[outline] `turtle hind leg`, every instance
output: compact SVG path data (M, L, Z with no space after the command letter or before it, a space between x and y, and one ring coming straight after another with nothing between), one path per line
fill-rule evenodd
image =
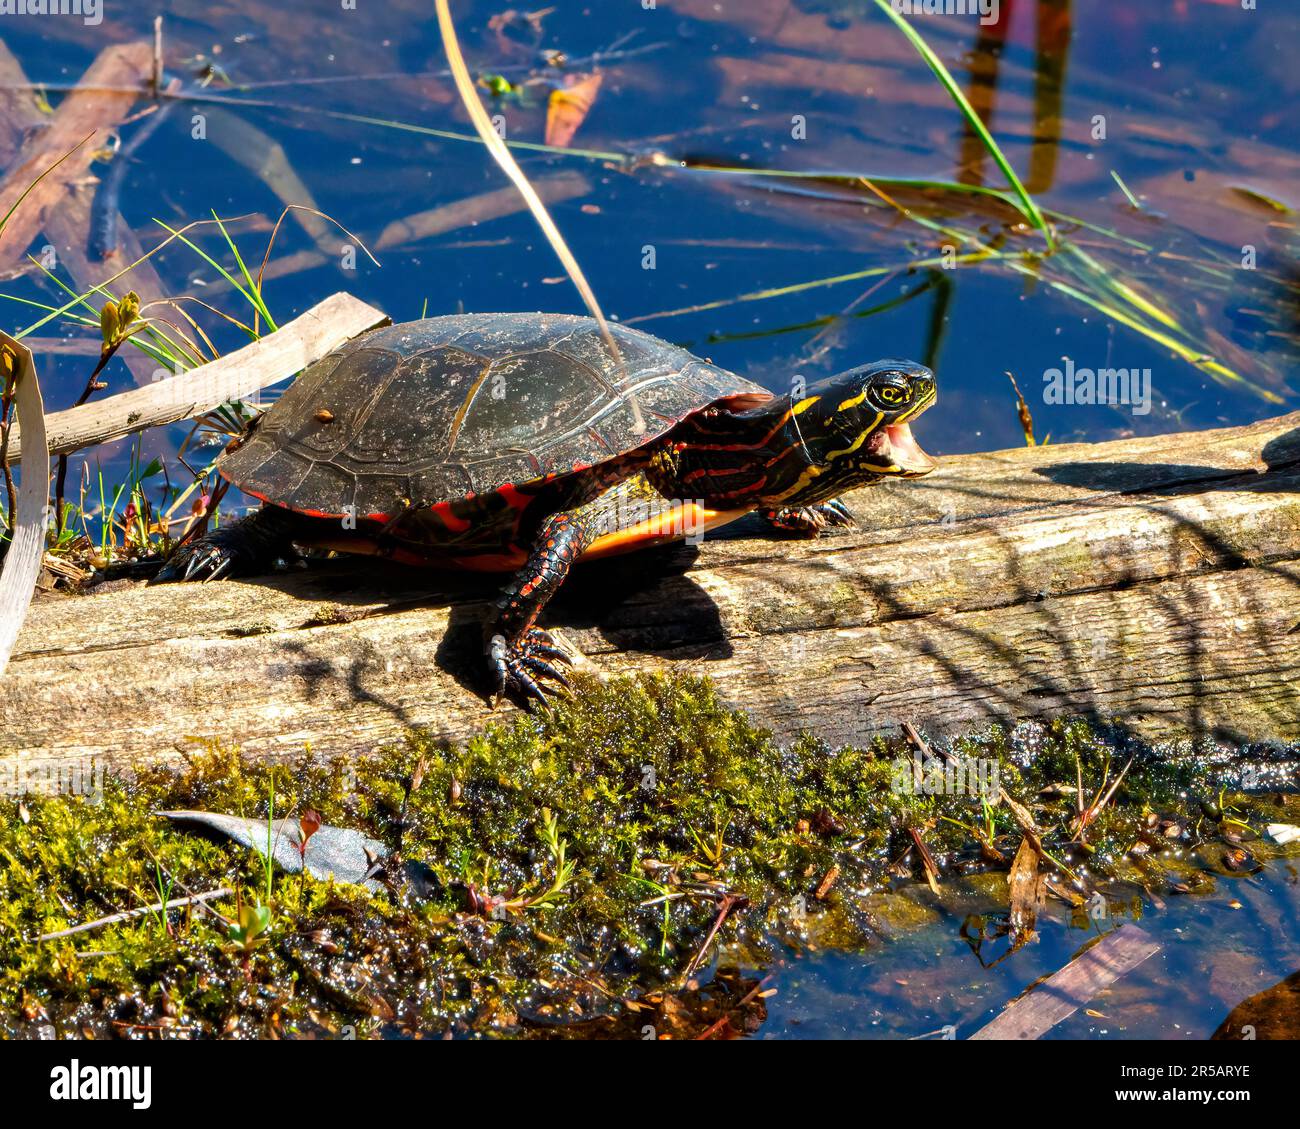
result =
M529 559L497 601L498 615L486 632L486 652L495 703L509 691L518 694L528 703L547 702L548 682L568 688L568 680L561 667L572 662L547 632L534 626L539 614L566 578L570 567L593 541L596 526L594 504L572 511L562 511L549 515L541 524Z
M203 581L270 572L277 559L294 557L293 541L302 524L296 515L280 507L266 505L248 516L227 524L183 545L174 552L151 582Z
M769 508L760 511L762 517L775 529L807 538L815 538L832 527L853 528L857 525L852 514L841 500L835 498L819 504L801 507Z

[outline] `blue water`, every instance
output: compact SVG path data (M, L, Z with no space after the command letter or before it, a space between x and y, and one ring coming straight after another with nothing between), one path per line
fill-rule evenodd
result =
M1297 122L1283 108L1296 84L1286 45L1295 42L1300 15L1189 0L1167 11L1130 6L1111 12L1047 1L1002 6L1004 23L982 34L977 20L951 15L916 21L974 99L1042 204L1147 244L1142 252L1092 232L1073 237L1191 330L1193 340L1274 398L1211 377L1157 342L1003 264L909 273L906 263L936 254L945 238L903 218L868 190L659 167L617 168L592 158L518 152L531 178L580 172L591 189L551 209L606 310L777 388L885 354L931 359L940 373L942 399L918 430L935 453L1013 446L1022 441L1006 370L1016 374L1043 437L1081 439L1243 422L1296 404L1296 291L1269 279L1294 279L1295 218L1260 199L1295 206ZM499 35L486 27L496 4L456 3L461 38L473 72L523 79L545 49L578 60L609 47L634 54L603 64L604 84L573 145L738 166L1002 182L999 171L964 142L962 121L915 53L870 2L673 0L646 12L639 4L557 5L535 36L524 26ZM479 145L325 116L344 112L437 129L468 130L447 78L430 3L405 1L347 11L305 3L172 6L165 21L166 65L191 88L210 63L238 90L213 80L208 94L274 105L222 107L274 139L320 209L369 242L392 220L506 184ZM464 309L582 309L576 292L526 214L513 214L384 251L345 270L335 261L266 284L266 301L279 321L344 288L403 319ZM248 261L259 262L281 201L212 139L191 139L199 102L181 104L137 153L127 172L122 208L148 247L160 239L155 217L175 226L212 215L256 217L232 227ZM93 28L69 18L12 17L0 32L34 80L73 82L106 43L149 37L153 11L130 5ZM1080 367L1108 365L1151 369L1152 409L1044 403L1043 374L1069 356ZM163 282L245 318L249 311L192 252L171 247L158 259ZM542 141L548 86L496 103L512 140ZM85 358L42 357L47 397L55 407L69 403L85 382ZM899 273L746 302L738 296L884 266ZM996 239L1007 217L975 215L962 198L945 197L946 218ZM313 242L291 219L276 242L276 257L312 249ZM146 436L146 454L171 455L186 433L181 426ZM4 293L61 302L53 286L26 279L6 284ZM240 332L210 317L204 323L223 349L240 344ZM885 311L808 328L788 328L880 305ZM112 469L124 465L126 443L96 452ZM1136 214L1110 175L1113 169L1143 202ZM1257 247L1257 271L1238 270L1244 244ZM133 383L120 363L108 375L112 391ZM213 255L225 253L211 227L197 236ZM724 303L699 313L646 317L706 303ZM30 311L11 307L7 324L23 326ZM1106 139L1093 139L1095 115L1106 117Z

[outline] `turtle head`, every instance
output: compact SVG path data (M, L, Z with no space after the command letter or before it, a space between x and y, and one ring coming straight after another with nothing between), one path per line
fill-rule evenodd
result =
M652 459L646 473L662 493L702 498L717 509L810 506L887 477L919 477L933 470L936 463L915 443L909 423L936 401L935 375L925 366L902 360L881 360L843 372L791 395L775 397L760 393L746 393L722 398L703 411L687 418Z
M783 506L808 505L889 476L911 478L929 474L937 465L918 445L911 432L911 421L936 401L935 375L926 367L907 360L885 359L851 369L809 386L802 397L792 399L786 438L803 455L801 460L783 460L786 470L776 500Z

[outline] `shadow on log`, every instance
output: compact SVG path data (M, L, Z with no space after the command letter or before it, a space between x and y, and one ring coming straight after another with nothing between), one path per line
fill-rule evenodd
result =
M1234 742L1300 739L1300 413L1243 428L952 457L925 481L877 486L849 497L863 529L813 542L767 540L748 519L695 547L686 546L579 567L545 617L604 674L681 669L712 676L726 699L787 740L806 728L833 743L860 742L909 720L934 732L1067 714L1120 724L1149 741L1203 735ZM19 756L166 759L204 739L232 743L255 755L362 752L399 739L408 726L463 740L493 716L479 694L481 625L497 582L339 560L296 574L244 582L148 587L121 582L113 592L42 600L33 606L0 689L0 764Z

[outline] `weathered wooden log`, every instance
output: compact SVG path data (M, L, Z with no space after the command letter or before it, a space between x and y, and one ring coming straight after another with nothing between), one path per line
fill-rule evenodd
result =
M1067 714L1115 721L1150 741L1202 734L1231 741L1300 739L1300 412L1247 427L1095 444L1071 444L949 458L925 481L885 484L849 497L863 529L813 542L768 540L749 518L702 543L580 566L546 616L603 673L685 669L714 677L722 695L787 740L806 728L833 742L861 741L910 720L933 732ZM481 696L481 625L495 582L340 560L298 573L248 581L147 587L120 582L112 592L39 601L32 609L0 688L0 765L22 757L167 758L202 739L233 743L257 755L361 752L399 739L412 725L461 740L493 716Z

